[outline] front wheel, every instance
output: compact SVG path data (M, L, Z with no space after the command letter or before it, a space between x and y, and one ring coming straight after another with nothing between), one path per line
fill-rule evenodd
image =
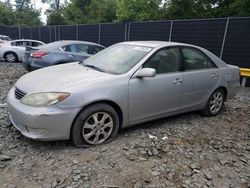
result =
M119 118L116 111L109 105L105 104L95 104L88 107L81 112L76 118L72 128L71 135L71 139L76 146L79 147L88 147L105 143L114 139L118 132L119 128Z
M208 116L215 116L220 113L224 105L225 99L225 93L223 89L217 89L210 97L204 110L204 114Z

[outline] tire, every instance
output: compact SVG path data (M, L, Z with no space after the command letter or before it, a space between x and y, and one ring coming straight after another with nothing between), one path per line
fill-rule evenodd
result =
M215 116L219 114L222 110L224 105L225 99L225 94L224 90L219 88L220 89L215 90L210 97L203 112L205 114L203 115L210 116Z
M4 56L6 62L13 63L18 61L18 58L16 54L12 52L7 52Z
M97 104L95 104L88 107L81 112L80 113L76 118L73 124L71 131L71 139L74 144L78 147L88 147L97 145L109 142L113 140L116 136L118 132L119 128L119 118L117 112L109 105L101 103Z

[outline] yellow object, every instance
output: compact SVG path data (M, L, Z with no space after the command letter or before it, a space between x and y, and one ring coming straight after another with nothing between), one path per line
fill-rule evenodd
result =
M250 69L244 68L240 68L240 75L244 77L250 77Z
M240 68L240 76L244 77L242 78L242 82L241 86L244 87L245 87L246 83L248 77L250 77L250 69L244 68Z

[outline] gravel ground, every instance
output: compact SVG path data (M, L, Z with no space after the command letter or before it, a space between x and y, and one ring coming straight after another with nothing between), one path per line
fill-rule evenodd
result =
M8 91L18 78L26 73L20 64L10 64L0 63L0 170L0 187L119 187L133 187L137 188L144 187L228 187L250 187L250 90L244 89L232 100L225 103L224 111L216 117L202 117L199 112L181 115L147 123L123 130L119 133L118 138L108 144L86 149L75 148L70 141L50 142L38 142L23 137L10 123L6 106L6 96Z

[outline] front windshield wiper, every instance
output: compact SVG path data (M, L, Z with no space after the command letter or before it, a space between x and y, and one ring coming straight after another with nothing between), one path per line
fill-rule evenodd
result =
M82 61L79 61L79 65L80 64L87 67L91 68L98 71L107 73L116 75L120 75L118 73L110 72L112 71L107 71L103 69L93 65L85 64L84 60L80 60Z
M100 68L93 65L85 64L83 63L84 66L88 67L101 72L107 72L105 70Z

